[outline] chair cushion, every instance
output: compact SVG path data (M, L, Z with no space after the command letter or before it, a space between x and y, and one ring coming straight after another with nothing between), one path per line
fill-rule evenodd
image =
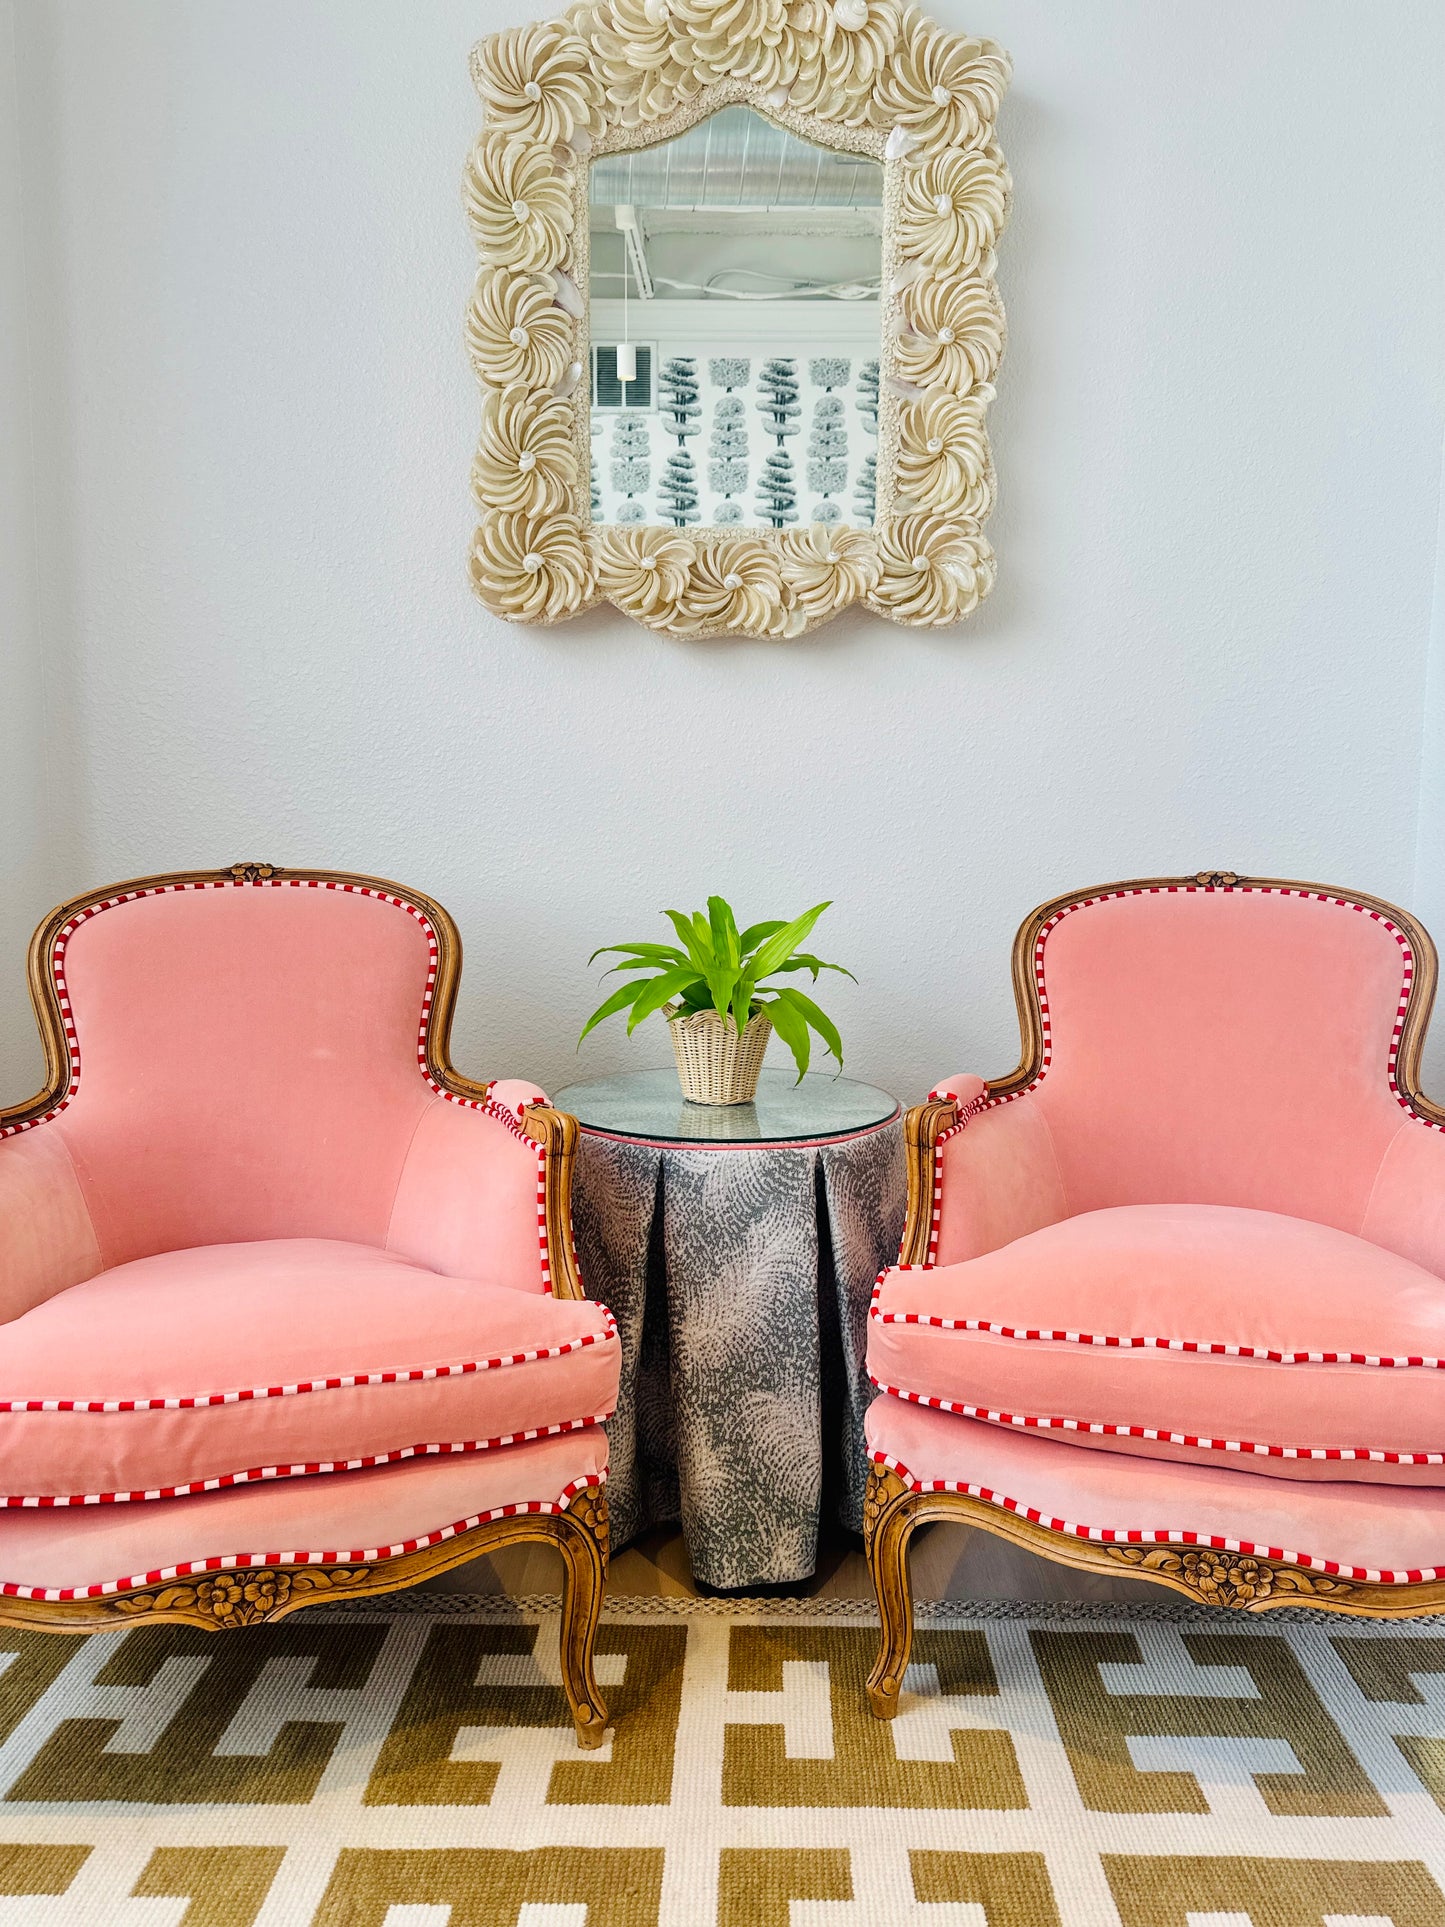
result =
M1445 1578L1445 1489L1387 1488L1338 1479L1313 1481L1306 1487L1255 1477L1234 1459L1206 1464L1154 1464L1107 1451L1080 1451L1053 1435L1013 1431L879 1397L869 1409L865 1427L870 1457L895 1468L914 1489L963 1492L998 1510L995 1528L1008 1536L1008 1513L1048 1528L1064 1541L1081 1538L1138 1544L1138 1576L1150 1577L1147 1549L1156 1543L1208 1548L1306 1566L1363 1581L1406 1585ZM1232 1561L1188 1561L1196 1576L1250 1580Z
M935 1268L897 1268L882 1277L872 1306L867 1365L875 1383L897 1396L998 1425L1056 1432L1071 1442L1149 1457L1219 1463L1236 1454L1251 1470L1284 1478L1445 1486L1445 1281L1405 1259L1333 1228L1273 1214L1224 1206L1147 1205L1100 1210L1063 1220L968 1262Z
M369 1563L440 1544L492 1516L563 1511L579 1488L605 1481L608 1443L601 1427L511 1445L476 1456L432 1457L328 1476L241 1486L141 1505L0 1509L0 1596L65 1598L91 1596L228 1565Z
M255 1479L342 1470L434 1451L469 1451L595 1423L610 1413L617 1393L619 1354L615 1325L604 1307L436 1274L376 1248L331 1241L284 1240L183 1249L119 1266L72 1287L0 1327L0 1473L6 1504L157 1498Z

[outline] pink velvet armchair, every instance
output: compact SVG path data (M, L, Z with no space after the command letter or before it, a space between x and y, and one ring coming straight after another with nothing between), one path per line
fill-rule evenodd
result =
M1024 1047L1021 1067L1005 1079L951 1078L909 1116L910 1208L900 1263L878 1281L869 1326L871 1476L864 1527L884 1632L868 1694L876 1714L894 1713L911 1643L907 1538L924 1519L963 1520L1066 1564L1151 1578L1209 1604L1257 1610L1298 1603L1379 1617L1445 1611L1445 1114L1418 1091L1418 1063L1436 978L1435 948L1414 919L1375 899L1299 884L1210 875L1120 884L1046 903L1021 928L1013 960Z
M62 905L35 935L30 982L50 1068L46 1092L0 1119L0 1620L76 1632L146 1617L227 1628L409 1584L513 1540L549 1539L564 1556L563 1679L581 1743L600 1744L607 1717L592 1674L592 1647L607 1558L605 1419L617 1397L618 1343L610 1313L581 1294L567 1207L575 1125L529 1085L472 1083L453 1072L446 1052L461 951L451 918L428 898L375 878L250 866L141 880Z

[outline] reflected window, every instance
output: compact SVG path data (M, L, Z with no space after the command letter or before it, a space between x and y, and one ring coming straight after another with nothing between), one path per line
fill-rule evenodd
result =
M746 107L729 107L661 146L597 158L590 167L591 333L593 342L592 507L594 522L782 528L813 523L867 525L874 520L878 410L883 172L877 162L807 144Z

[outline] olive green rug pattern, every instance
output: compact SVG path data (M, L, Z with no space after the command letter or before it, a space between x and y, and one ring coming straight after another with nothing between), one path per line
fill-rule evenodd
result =
M876 1637L870 1614L849 1604L613 1601L599 1636L598 1672L614 1721L601 1751L576 1751L557 1675L555 1606L413 1595L397 1612L350 1608L229 1635L155 1625L81 1640L0 1629L0 1927L1360 1927L1445 1927L1445 1627L1314 1618L1244 1621L1179 1609L933 1611L922 1615L902 1710L890 1727L870 1718L861 1693Z

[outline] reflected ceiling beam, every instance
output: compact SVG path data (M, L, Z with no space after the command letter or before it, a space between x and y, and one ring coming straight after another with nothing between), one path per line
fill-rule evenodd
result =
M842 208L761 207L743 210L677 207L655 208L593 206L591 224L593 232L606 233L615 227L628 235L635 227L639 248L649 239L675 233L773 237L794 235L879 240L882 228L882 209Z
M634 206L628 205L617 205L614 211L615 226L622 234L629 264L634 278L634 284L641 298L648 301L654 299L654 286L646 254L646 240Z

